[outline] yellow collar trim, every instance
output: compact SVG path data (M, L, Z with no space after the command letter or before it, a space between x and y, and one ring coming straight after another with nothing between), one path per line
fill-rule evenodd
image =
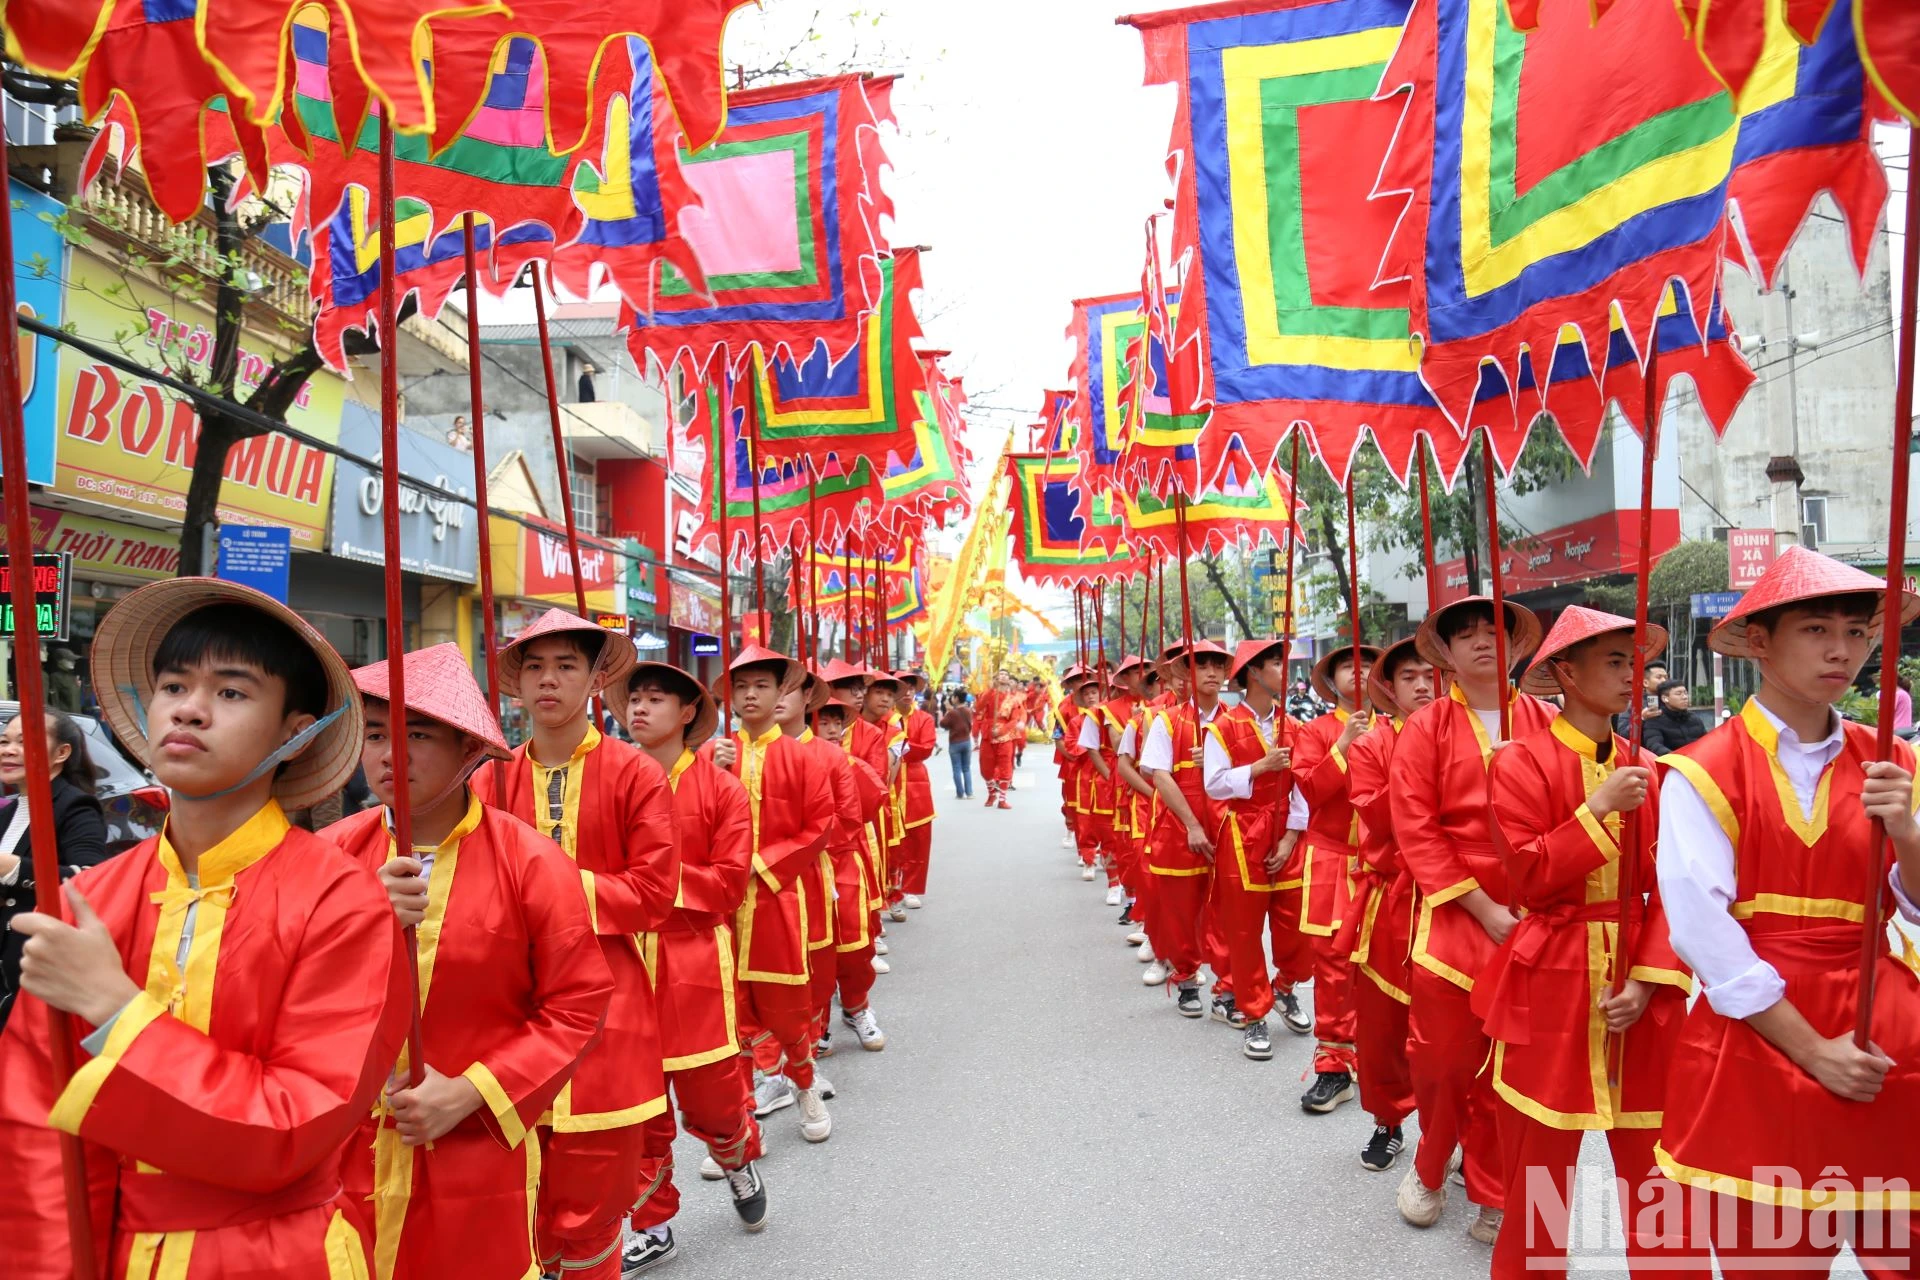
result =
M1779 758L1779 729L1760 706L1756 698L1749 698L1741 712L1742 723L1749 735L1766 753L1783 819L1803 845L1811 847L1826 834L1829 822L1830 789L1838 754L1826 764L1819 777L1810 814L1802 810L1798 795Z
M669 771L669 781L672 788L677 791L678 784L682 776L695 760L695 754L690 750L683 749L682 754Z
M745 729L737 730L735 736L744 745L751 748L763 748L777 738L783 736L783 731L776 722L762 734L755 736Z
M277 800L269 799L265 805L237 829L198 858L196 875L202 891L231 882L237 874L255 864L278 847L290 829L290 824ZM167 828L163 827L158 846L158 856L171 881L183 887L188 883L180 858L168 839Z
M1449 690L1449 696L1467 712L1467 722L1475 737L1481 756L1483 768L1490 762L1494 746L1477 709L1468 702L1464 693L1458 685L1452 685Z
M1589 762L1599 762L1599 743L1588 737L1576 727L1562 714L1555 717L1550 726L1553 736L1564 745Z
M463 839L477 830L483 818L484 808L481 799L469 788L467 792L469 803L460 821L432 851L437 862L450 851L456 848ZM390 811L383 811L382 822L389 835L390 851L397 855L390 818Z

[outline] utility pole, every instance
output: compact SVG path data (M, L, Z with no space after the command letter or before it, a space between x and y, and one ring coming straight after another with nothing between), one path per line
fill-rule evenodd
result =
M1782 552L1800 542L1803 513L1801 490L1805 477L1798 461L1797 400L1797 353L1801 344L1793 326L1792 290L1789 265L1782 263L1777 288L1760 296L1763 313L1763 355L1775 349L1775 333L1784 351L1785 371L1767 376L1765 401L1770 452L1765 474L1771 485L1771 520L1776 538L1776 550Z

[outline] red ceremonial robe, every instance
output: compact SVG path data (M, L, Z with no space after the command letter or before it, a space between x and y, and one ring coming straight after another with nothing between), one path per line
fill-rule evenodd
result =
M552 843L512 816L485 807L475 794L462 821L431 854L428 906L416 933L423 1045L428 1064L445 1076L466 1078L482 1096L483 1106L425 1149L404 1145L384 1104L365 1120L345 1153L342 1174L379 1279L437 1277L453 1254L476 1280L520 1280L536 1262L532 1241L540 1149L527 1139L598 1032L614 987L571 866ZM395 856L392 834L381 807L350 816L322 833L361 865L375 872ZM394 1070L404 1078L408 1067L404 1050Z
M340 1153L378 1094L407 1033L410 976L402 935L378 882L327 841L290 827L278 804L271 802L198 860L199 889L192 888L163 832L73 879L112 935L127 972L145 988L116 1018L100 1055L86 1060L57 1099L52 1086L46 1007L32 995L20 995L0 1041L0 1159L8 1187L0 1199L0 1275L38 1280L72 1274L57 1129L85 1140L96 1242L115 1280L182 1280L243 1275L319 1280L366 1274L364 1252L340 1183ZM188 911L198 904L185 967L176 964Z
M600 1042L588 1053L554 1102L552 1126L556 1133L595 1132L641 1124L666 1108L659 1021L652 970L657 961L658 931L668 922L677 899L680 873L676 815L666 774L652 758L627 743L605 739L591 725L569 762L550 770L529 759L530 743L519 746L509 761L484 764L471 783L476 793L554 839L576 865L592 921L615 984ZM564 769L564 818L557 824L549 818L548 790L553 777Z
M1400 857L1392 823L1389 786L1403 723L1381 715L1374 729L1356 740L1348 754L1351 799L1361 824L1353 895L1338 943L1349 957L1356 975L1352 988L1361 1101L1378 1125L1397 1126L1414 1110L1415 1102L1407 1046L1411 997L1410 956L1415 893L1411 874Z
M835 809L829 778L806 747L774 726L756 738L743 729L734 733L738 749L732 771L748 794L753 836L752 873L736 921L736 947L739 959L738 976L743 981L802 986L808 982L807 950L808 914L816 906L806 900L798 877L823 851Z
M926 891L931 849L931 825L935 815L927 763L937 747L936 726L930 713L917 707L905 716L905 748L900 771L903 777L904 797L904 831L901 863L897 875L899 895L923 895Z
M1263 1020L1274 1006L1275 986L1267 971L1267 946L1284 992L1311 975L1311 946L1298 927L1297 896L1284 891L1299 887L1266 868L1266 860L1283 837L1293 780L1290 770L1266 772L1252 781L1250 798L1219 801L1221 819L1215 847L1218 893L1232 986L1238 1008L1251 1020ZM1245 701L1220 713L1208 730L1233 767L1252 766L1277 744L1267 738L1250 706ZM1276 727L1285 727L1283 714Z
M730 1058L739 1053L732 1005L736 978L732 919L743 903L752 861L751 811L746 793L734 776L693 751L685 751L669 773L680 839L681 875L679 902L661 931L657 988L664 1070L676 1073Z
M889 774L890 760L886 736L880 727L856 714L851 720L843 744L850 757L864 762L884 787ZM888 817L883 803L875 806L868 818L869 837L864 855L868 864L869 884L868 913L877 912L884 903L884 864Z

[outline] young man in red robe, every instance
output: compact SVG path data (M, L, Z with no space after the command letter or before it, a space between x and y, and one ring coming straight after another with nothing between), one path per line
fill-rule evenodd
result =
M706 1145L716 1178L727 1180L736 1212L747 1232L765 1228L768 1194L758 1168L763 1146L747 1080L738 1067L739 1044L733 1006L735 967L733 920L743 902L752 859L751 813L746 793L737 780L698 751L720 728L719 710L709 691L689 674L666 663L643 661L608 695L623 710L635 744L666 771L678 825L681 859L680 900L660 933L655 975L664 1071L683 1128ZM681 1203L673 1165L674 1113L670 1108L647 1122L647 1149L623 1264L625 1274L636 1274L671 1256L676 1248L670 1225Z
M1152 964L1154 956L1147 932L1153 878L1146 868L1147 840L1155 813L1155 794L1151 784L1137 769L1148 716L1160 706L1161 679L1157 668L1143 662L1139 693L1121 731L1113 762L1117 779L1116 831L1126 842L1126 865L1131 868L1131 881L1123 883L1128 895L1117 923L1132 930L1126 938L1141 963Z
M327 841L291 827L282 808L305 808L340 789L357 766L363 729L359 699L343 661L311 627L280 603L233 583L184 577L147 585L118 602L96 631L90 653L104 717L118 738L171 792L171 806L162 833L74 877L64 890L75 924L41 912L15 916L12 929L26 936L19 997L0 1039L0 1156L8 1187L0 1199L0 1273L25 1279L74 1275L59 1135L76 1134L85 1150L92 1229L101 1275L186 1280L247 1274L313 1280L369 1272L340 1176L341 1152L379 1094L408 1030L411 975L401 932L377 880ZM72 1015L77 1070L63 1090L54 1087L48 1005Z
M1392 817L1390 793L1401 732L1407 720L1433 701L1445 677L1419 653L1411 636L1386 648L1371 670L1367 687L1376 715L1374 729L1354 742L1349 753L1350 797L1360 824L1359 861L1340 945L1348 950L1354 973L1352 985L1360 1102L1374 1119L1374 1129L1361 1155L1361 1166L1376 1173L1392 1168L1404 1144L1403 1123L1416 1109L1408 1050L1414 898L1413 879L1400 855Z
M347 1148L341 1174L378 1280L418 1280L443 1274L451 1263L477 1277L518 1280L536 1266L533 1242L539 1162L537 1126L601 1027L614 987L573 868L557 847L524 823L484 803L466 782L482 759L510 756L496 719L458 646L448 643L405 655L406 711L398 715L391 702L389 663L377 663L352 673L365 703L366 735L361 761L368 785L381 806L348 817L321 833L380 878L401 926L416 930L424 1080L409 1086L412 1065L403 1052L385 1097ZM390 815L402 791L394 770L393 740L406 733L411 852L398 854Z
M1093 787L1096 827L1108 881L1107 906L1121 906L1128 893L1122 881L1136 879L1139 872L1132 858L1131 792L1118 772L1117 753L1140 696L1142 664L1137 656L1127 655L1114 667L1109 695L1083 720L1078 743L1087 753L1086 762L1094 770Z
M834 874L835 952L832 965L844 1022L853 1030L863 1050L883 1051L887 1042L871 1009L871 992L877 975L873 963L877 939L872 919L873 885L866 852L868 833L885 798L884 784L869 763L851 753L847 743L848 731L858 712L837 695L815 712L815 729L820 739L834 748L853 786L856 804L854 825L838 829L828 843ZM831 1025L823 1025L816 1048L817 1057L832 1055Z
M1140 770L1152 781L1161 804L1147 853L1148 871L1155 876L1154 944L1178 991L1176 1009L1183 1017L1206 1017L1199 992L1198 971L1208 955L1203 918L1207 912L1216 855L1213 835L1217 827L1213 803L1206 795L1202 767L1202 740L1219 709L1219 695L1231 658L1218 644L1202 640L1170 647L1161 657L1163 669L1192 666L1191 695L1152 717L1140 759Z
M747 1051L740 1060L743 1073L757 1070L762 1078L753 1091L759 1116L798 1103L802 1135L808 1142L825 1142L831 1135L831 1120L814 1077L813 1009L807 948L809 912L827 910L829 904L806 901L802 874L817 864L835 811L829 777L809 749L783 733L776 719L781 695L805 681L800 664L758 645L745 645L736 656L728 674L733 709L741 728L713 744L714 762L739 778L749 797L755 846L745 899L736 917L736 1011Z
M1066 833L1062 840L1062 847L1073 851L1074 860L1079 862L1078 817L1080 802L1076 793L1073 759L1068 750L1077 740L1077 722L1069 732L1069 722L1078 714L1074 694L1078 685L1087 678L1087 673L1077 664L1072 664L1061 675L1059 696L1053 701L1045 723L1054 743L1053 761L1060 779L1062 798L1061 810ZM975 713L976 737L980 736L977 703Z
M666 771L638 748L601 735L589 719L593 695L622 681L636 658L630 639L562 610L553 608L502 649L498 663L502 686L517 692L531 719L533 735L506 760L484 764L472 784L483 800L518 817L555 841L574 864L615 987L602 1033L555 1100L544 1139L538 1242L543 1265L575 1275L616 1277L621 1269L622 1225L640 1189L647 1152L646 1124L667 1109L658 1010L651 967L657 963L658 933L671 919L681 879L676 816Z
M1024 740L1025 722L1025 700L1015 688L1011 675L1004 670L995 673L991 690L980 698L975 715L975 729L978 740L982 775L987 781L986 807L1012 808L1006 794L1011 784L1016 743Z
M1101 692L1100 681L1089 673L1075 684L1064 714L1060 750L1065 759L1067 785L1072 796L1072 820L1074 837L1083 881L1094 881L1103 835L1102 815L1098 812L1094 785L1097 780L1090 749L1081 745L1088 725L1093 719Z
M840 659L830 659L821 671L837 698L853 710L842 744L852 759L864 761L885 788L889 777L891 757L885 733L862 714L867 687L873 674ZM866 908L869 918L867 933L873 944L871 966L876 973L889 973L888 948L879 914L884 905L884 856L887 818L884 803L874 809L869 821L869 834L864 855L867 861L869 894Z
M1244 691L1243 700L1214 719L1203 746L1203 775L1208 796L1221 806L1222 820L1216 843L1217 889L1237 1012L1244 1018L1242 1053L1259 1062L1272 1058L1272 1039L1265 1020L1279 998L1288 1027L1302 1033L1310 1028L1292 988L1313 975L1312 943L1300 928L1296 902L1283 875L1306 818L1289 770L1294 730L1278 703L1287 681L1282 641L1252 638L1239 645L1228 674ZM1269 940L1276 977L1268 977L1267 944Z
M1456 1146L1463 1149L1467 1195L1480 1209L1468 1233L1491 1245L1500 1229L1504 1182L1491 1079L1482 1070L1492 1048L1469 1002L1476 978L1516 924L1508 901L1508 879L1491 831L1487 767L1503 738L1500 701L1507 674L1499 666L1492 600L1468 596L1429 613L1416 634L1417 652L1453 679L1447 696L1438 698L1407 720L1396 745L1389 801L1395 834L1420 896L1413 944L1409 1050L1422 1133L1418 1148L1396 1196L1399 1212L1410 1225L1431 1227L1444 1209L1448 1166ZM1504 601L1507 662L1523 662L1538 646L1542 630L1535 614ZM1509 712L1512 738L1546 728L1554 708L1528 694L1513 692Z
M1756 662L1762 683L1737 716L1661 762L1659 889L1674 949L1704 984L1674 1048L1658 1157L1665 1174L1712 1198L1712 1241L1724 1276L1824 1276L1845 1241L1869 1275L1912 1275L1920 1160L1920 978L1888 947L1887 921L1920 924L1920 826L1913 818L1912 751L1896 740L1893 761L1878 761L1874 730L1842 720L1834 711L1882 634L1883 581L1797 546L1784 552L1708 637L1715 652ZM1870 938L1876 979L1868 1046L1854 1044L1863 950ZM1901 594L1902 622L1920 615L1920 598Z
M1515 1279L1565 1266L1573 1178L1584 1132L1603 1131L1612 1155L1631 1270L1706 1266L1706 1250L1689 1251L1685 1196L1674 1197L1682 1211L1655 1231L1639 1220L1660 1189L1654 1151L1663 1116L1667 1071L1692 982L1671 949L1655 885L1656 805L1650 791L1654 758L1613 733L1614 718L1630 706L1635 663L1632 619L1574 606L1560 614L1520 686L1530 694L1563 696L1564 706L1549 728L1518 739L1495 756L1488 775L1498 844L1520 920L1477 983L1473 1003L1495 1045L1488 1070L1498 1103L1510 1224L1494 1246L1492 1275ZM1665 630L1650 625L1648 659L1665 650Z
M1351 962L1337 939L1350 897L1352 871L1358 859L1358 822L1350 796L1348 752L1372 724L1364 699L1367 672L1380 655L1376 647L1338 647L1317 662L1310 676L1316 693L1335 708L1304 726L1294 740L1294 778L1309 814L1308 826L1286 878L1298 880L1300 930L1314 939L1315 1080L1300 1100L1305 1112L1325 1114L1353 1098L1355 1020L1351 989Z
M925 673L915 670L904 670L894 673L903 688L900 710L906 735L901 767L904 792L903 833L900 864L896 869L897 897L889 893L889 902L913 911L922 907L929 873L934 813L931 786L926 763L937 747L936 723L922 704L930 688Z

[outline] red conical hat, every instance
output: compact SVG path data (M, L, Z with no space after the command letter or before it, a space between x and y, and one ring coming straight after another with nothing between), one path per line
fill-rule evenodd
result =
M535 640L550 636L569 633L586 633L605 637L598 664L598 687L603 689L622 679L637 660L637 651L631 639L623 633L607 629L556 606L550 609L500 650L497 664L504 689L517 695L522 664L526 647Z
M511 755L495 715L457 645L450 642L407 653L403 656L408 714L422 716L448 726L485 746L489 755L503 760ZM353 670L352 679L364 697L390 702L389 661L382 661Z
M1884 595L1885 580L1798 545L1781 554L1724 619L1714 627L1707 640L1710 648L1726 656L1751 657L1747 644L1747 620L1755 613L1785 605L1833 596L1869 593ZM1913 621L1920 612L1920 596L1902 591L1902 625ZM1884 602L1877 606L1869 629L1877 643L1883 623Z
M806 674L804 667L795 660L756 643L745 644L736 654L728 670L730 675L749 665L764 664L777 664L782 672L780 683L782 690L790 687Z
M651 671L677 677L695 690L697 712L684 731L685 747L692 749L710 739L718 729L720 719L717 701L709 689L690 673L672 664L642 659L617 683L609 685L606 691L609 701L615 704L615 715L622 715L634 680L643 673Z
M1310 683L1316 694L1325 702L1338 703L1338 696L1331 679L1333 665L1352 653L1354 645L1340 645L1321 657L1315 664L1310 673ZM1363 664L1369 668L1378 662L1381 652L1380 648L1362 643L1357 647L1361 650Z
M1137 655L1128 654L1122 657L1117 666L1113 669L1112 677L1117 678L1143 666L1143 660Z
M1283 642L1280 638L1266 637L1243 640L1237 644L1230 666L1228 681L1238 683L1246 668L1263 655L1280 647Z
M1562 692L1560 684L1548 664L1551 659L1589 638L1619 631L1631 632L1635 625L1633 619L1580 606L1570 606L1560 614L1519 683L1520 690L1541 697L1553 696ZM1669 634L1660 626L1648 623L1644 660L1650 661L1666 650Z
M1208 639L1202 639L1193 643L1191 647L1194 656L1215 655L1231 659L1232 655L1222 646ZM1184 660L1188 652L1188 646L1183 642L1175 642L1162 651L1159 661L1162 665L1178 661Z
M1509 623L1509 642L1506 655L1509 666L1528 659L1538 647L1544 631L1538 615L1509 599L1503 602ZM1451 671L1451 659L1439 634L1439 623L1449 612L1474 603L1492 604L1491 596L1475 595L1451 602L1429 613L1420 625L1415 638L1422 657L1435 666Z
M1369 667L1367 691L1375 710L1394 718L1403 714L1394 695L1390 673L1403 661L1401 655L1411 653L1424 663L1428 660L1417 649L1417 636L1408 636L1387 647ZM1444 696L1448 679L1446 669L1436 666L1434 671L1436 696Z
M820 677L830 684L836 684L846 680L859 679L865 681L868 677L863 669L836 657L829 659L819 673Z
M924 672L911 668L903 668L893 673L895 678L908 687L927 687L928 679Z
M809 718L822 707L834 699L834 692L830 684L819 676L815 671L802 665L802 679L806 694L806 705L803 712Z
M883 669L868 668L861 673L867 677L869 688L878 684L890 684L894 686L896 693L905 688L905 682L898 676Z

